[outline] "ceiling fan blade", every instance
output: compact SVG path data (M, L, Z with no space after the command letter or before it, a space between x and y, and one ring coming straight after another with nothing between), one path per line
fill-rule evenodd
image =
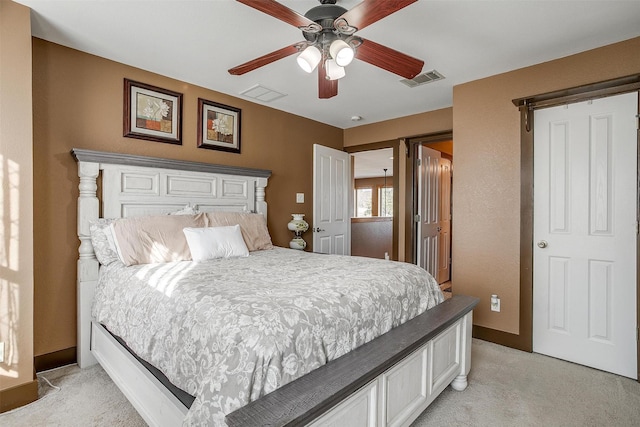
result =
M239 2L253 8L305 31L310 32L318 32L322 30L321 26L302 15L287 7L273 0L236 0Z
M337 95L338 91L338 80L330 80L326 78L326 69L321 65L317 68L318 72L318 79L319 99L328 99L332 97Z
M355 58L384 69L408 79L411 79L421 72L424 64L424 61L407 55L390 48L362 38L362 43L356 50Z
M306 43L301 43L299 42L280 49L232 68L227 71L233 75L241 75L281 59L299 52L300 46L306 46Z
M418 0L365 0L360 3L336 19L334 24L337 29L342 32L341 27L346 23L346 28L351 27L360 30L373 23L417 1Z

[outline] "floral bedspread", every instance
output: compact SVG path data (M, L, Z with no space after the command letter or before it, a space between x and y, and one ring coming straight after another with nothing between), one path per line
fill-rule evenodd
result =
M219 259L200 263L190 262L139 265L127 267L118 262L102 267L93 310L94 318L119 336L141 357L161 370L172 383L196 397L185 421L186 425L225 425L225 415L369 341L441 302L444 298L434 279L423 270L411 264L364 258L314 254L281 248L250 253L249 258Z

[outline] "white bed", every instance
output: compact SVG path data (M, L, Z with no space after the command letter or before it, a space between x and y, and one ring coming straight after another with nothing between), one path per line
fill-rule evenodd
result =
M189 410L99 323L92 319L91 308L98 279L99 266L89 236L89 222L100 217L116 218L169 213L187 205L197 205L205 212L225 211L256 212L266 216L265 190L270 171L229 167L74 149L72 153L77 160L80 179L78 205L78 233L80 241L78 268L78 363L82 368L99 362L150 425L181 426ZM230 414L225 421L230 425L296 425L300 424L329 425L333 423L344 425L409 425L449 383L457 390L465 389L470 366L471 311L477 300L461 297L440 305L360 347ZM102 183L102 216L96 190L99 175Z

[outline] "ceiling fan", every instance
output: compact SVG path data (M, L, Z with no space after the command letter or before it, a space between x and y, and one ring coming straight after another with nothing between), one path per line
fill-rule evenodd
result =
M318 0L321 4L307 11L304 16L274 0L237 0L237 1L299 28L302 32L305 40L267 54L228 70L231 75L241 75L296 53L300 53L297 60L302 69L310 73L318 68L319 98L326 99L337 95L338 90L337 81L345 75L344 67L356 58L406 78L411 79L421 72L424 62L390 48L355 35L357 31L409 5L418 0L365 0L349 10L335 4L337 0Z

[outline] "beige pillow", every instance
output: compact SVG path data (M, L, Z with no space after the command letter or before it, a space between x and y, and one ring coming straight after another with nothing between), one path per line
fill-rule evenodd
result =
M272 249L273 245L271 239L264 216L260 214L237 212L207 212L209 227L231 226L238 224L241 230L242 236L249 251L255 251L259 250Z
M189 227L194 228L206 227L208 223L207 217L202 213L195 215L171 215L132 217L115 220L111 225L119 257L125 265L156 263L191 260L191 253L182 229Z

